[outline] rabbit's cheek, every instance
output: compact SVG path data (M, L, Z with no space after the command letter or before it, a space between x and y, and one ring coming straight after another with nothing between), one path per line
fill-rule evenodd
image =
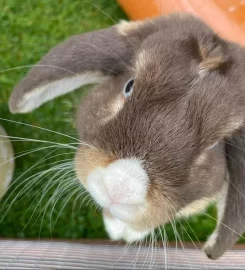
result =
M100 151L93 147L83 146L81 146L77 151L75 158L75 170L78 178L85 188L87 189L87 178L90 173L97 168L101 167L102 168L106 167L116 159L115 157L106 155Z

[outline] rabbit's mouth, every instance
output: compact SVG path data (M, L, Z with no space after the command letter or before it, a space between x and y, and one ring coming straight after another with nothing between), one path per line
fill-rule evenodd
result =
M144 214L146 208L147 202L148 176L142 165L141 161L135 158L131 159L120 159L113 162L104 168L100 167L97 167L88 174L87 179L87 189L95 201L102 207L106 209L114 216L125 222L133 222L139 213Z
M142 166L142 163L137 159L122 159L113 162L104 168L100 167L95 168L87 177L87 189L96 202L103 207L103 215L105 227L108 234L112 240L118 240L122 239L128 242L132 242L141 240L148 235L151 230L148 227L136 226L142 223L142 219L147 215L148 209L147 195L148 183L148 177Z
M110 213L112 212L107 209L103 209L103 216L105 228L109 236L112 240L119 240L123 239L127 242L131 242L138 241L143 239L150 233L151 233L152 229L148 229L138 230L134 228L134 227L118 218Z
M114 204L114 203L110 205L109 208L106 208L113 216L119 219L124 222L133 222L136 217L137 214L139 213L143 214L146 210L146 206L143 204Z
M116 240L123 239L130 242L143 239L155 226L151 225L151 219L149 214L151 207L148 196L150 186L148 174L144 168L142 160L136 158L118 159L106 156L99 151L95 153L93 149L93 156L91 148L87 154L87 151L83 149L83 151L78 152L76 158L76 171L79 179L97 204L103 208L103 214L105 226L110 238Z

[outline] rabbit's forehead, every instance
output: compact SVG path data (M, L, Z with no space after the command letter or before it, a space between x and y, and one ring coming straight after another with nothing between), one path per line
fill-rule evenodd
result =
M166 81L166 78L177 81L185 81L188 79L190 80L199 75L198 74L198 67L197 62L189 53L185 51L189 49L186 45L186 49L181 47L182 40L170 41L166 41L164 45L164 39L158 38L156 37L145 44L141 47L135 58L134 66L135 77L145 77L142 79L157 79L158 81L162 80Z

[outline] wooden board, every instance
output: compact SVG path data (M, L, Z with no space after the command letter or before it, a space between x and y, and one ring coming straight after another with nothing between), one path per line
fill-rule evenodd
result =
M228 251L223 257L216 261L213 261L207 258L201 249L191 248L187 246L176 248L172 247L162 248L164 247L140 246L122 246L117 244L109 245L105 242L101 242L93 241L82 243L75 243L63 241L24 241L0 240L0 269L78 269L76 270L85 269L180 269L184 270L195 269L220 269L224 270L239 269L245 269L245 250L238 250Z

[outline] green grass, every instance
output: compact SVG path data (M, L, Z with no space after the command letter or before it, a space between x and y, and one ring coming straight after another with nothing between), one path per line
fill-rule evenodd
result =
M0 16L0 71L33 64L43 56L48 50L61 41L73 34L90 31L109 26L114 23L110 17L117 21L126 17L114 0L84 1L72 0L28 0L24 1L8 0L0 0L1 11ZM47 181L51 176L37 181L35 186L27 191L22 191L22 196L18 196L18 200L12 205L6 216L0 223L0 237L15 237L22 238L26 237L65 238L99 238L106 237L100 213L81 199L74 205L77 193L70 197L71 191L61 194L56 204L52 202L48 208L44 211L47 203L59 185L65 185L65 179L54 185L54 180L48 190ZM11 120L22 122L52 130L76 137L76 132L72 121L74 110L80 98L88 88L84 88L46 104L34 112L26 115L10 115L7 104L12 87L27 73L28 68L20 68L0 73L0 95L1 117ZM1 209L1 218L15 197L28 183L16 188L18 184L24 181L27 177L53 167L52 162L61 162L65 159L72 159L75 152L65 149L60 149L52 153L52 158L45 160L45 156L51 153L51 149L35 152L16 159L15 182L5 198L5 207ZM35 128L0 120L10 136L15 136L41 140L47 140L60 143L74 143L70 138ZM189 235L195 241L195 233L199 240L205 240L214 228L215 222L210 218L203 216L190 218L189 225L183 220L182 225L177 221L177 226L180 234L184 240L190 240ZM13 142L14 149L16 156L22 152L37 149L48 145L44 143L26 141L20 142ZM170 225L166 225L169 240L174 240L174 235ZM31 170L24 176L17 178L42 159L44 161ZM214 209L210 207L209 214L215 215ZM53 225L58 217L57 224ZM92 4L96 4L97 8Z

